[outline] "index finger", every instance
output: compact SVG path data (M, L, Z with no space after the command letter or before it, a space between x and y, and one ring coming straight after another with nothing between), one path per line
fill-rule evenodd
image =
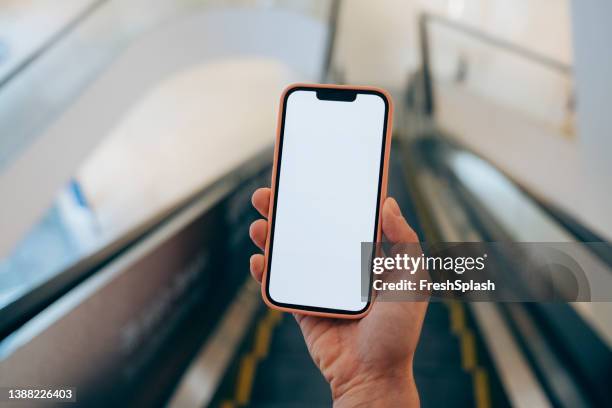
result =
M252 203L255 208L261 215L267 218L269 211L269 206L271 194L271 189L266 187L264 188L260 188L255 191L252 196Z

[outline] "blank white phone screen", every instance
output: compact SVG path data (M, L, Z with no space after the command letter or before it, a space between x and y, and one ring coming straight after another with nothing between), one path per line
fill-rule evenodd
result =
M383 155L385 113L385 100L378 94L358 93L354 101L319 100L314 90L295 90L289 94L286 104L285 122L281 153L269 278L268 294L272 301L280 304L354 312L362 311L367 305L367 299L362 297L361 282L361 242L372 242L375 237L379 188Z

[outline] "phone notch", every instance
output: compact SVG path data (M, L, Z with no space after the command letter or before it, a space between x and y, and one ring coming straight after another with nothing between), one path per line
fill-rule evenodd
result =
M319 100L333 101L352 102L356 100L357 96L357 91L349 89L335 89L332 88L328 89L319 89L316 91L316 95Z

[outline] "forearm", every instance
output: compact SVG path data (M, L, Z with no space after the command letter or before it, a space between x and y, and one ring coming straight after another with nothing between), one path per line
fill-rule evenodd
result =
M379 379L357 384L347 389L339 395L334 396L334 408L357 407L420 407L418 394L415 382L413 377L410 373L409 375L398 376L380 377Z

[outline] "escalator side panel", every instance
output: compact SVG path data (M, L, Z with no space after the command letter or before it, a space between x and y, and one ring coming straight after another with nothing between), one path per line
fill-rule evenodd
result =
M269 183L269 167L251 176L251 183L241 183L239 189L228 196L225 187L218 189L216 195L210 194L161 227L128 253L77 287L0 344L3 359L0 365L0 377L11 378L15 387L35 384L54 384L77 387L78 403L89 406L109 406L128 403L140 406L160 405L166 400L181 373L212 329L236 290L248 275L248 259L254 247L248 240L248 224L258 216L249 203L253 187Z

